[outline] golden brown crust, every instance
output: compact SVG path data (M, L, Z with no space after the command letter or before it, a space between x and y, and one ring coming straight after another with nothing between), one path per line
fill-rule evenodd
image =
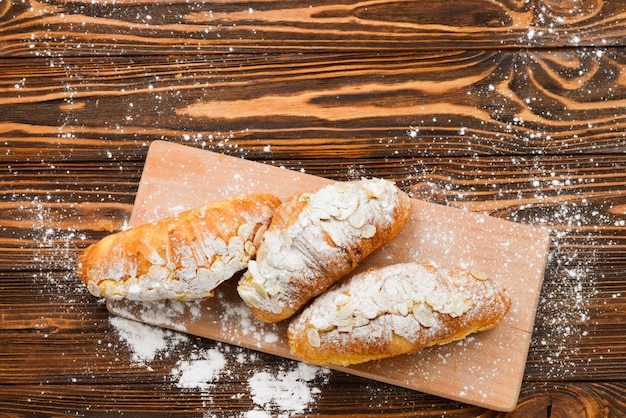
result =
M406 263L370 270L354 276L320 296L292 320L288 329L289 345L294 354L305 361L320 365L335 364L343 366L415 352L427 347L444 344L461 339L472 333L492 328L500 322L510 309L511 301L506 292L494 281L477 274L461 270L440 270L424 263Z
M299 193L286 200L277 210L260 247L256 260L251 262L247 271L238 286L239 293L256 318L264 322L276 322L291 316L312 298L320 294L359 265L362 260L389 241L399 232L409 218L411 207L410 199L391 182L380 179L363 180L354 182L335 183L312 193Z
M277 197L267 194L245 194L192 209L164 219L110 235L85 250L79 257L77 272L92 294L114 299L127 298L135 300L183 299L196 299L210 297L216 286L247 266L249 259L254 255L261 236L268 226L274 211L281 202Z

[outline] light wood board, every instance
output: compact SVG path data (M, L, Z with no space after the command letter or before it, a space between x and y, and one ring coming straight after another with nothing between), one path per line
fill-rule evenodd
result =
M349 367L332 368L368 378L499 411L510 411L516 407L523 376L549 245L549 232L541 228L506 221L484 215L413 199L413 214L407 225L395 239L366 260L359 269L417 260L428 261L442 267L458 266L483 272L499 281L508 289L513 301L511 312L496 328L441 347L434 347L415 354ZM147 157L129 226L136 226L208 202L251 191L275 193L280 199L302 190L313 190L330 183L328 179L176 144L159 141L152 144ZM148 304L125 301L110 301L107 306L112 313L151 324L184 331L189 333L288 358L293 358L287 345L286 332L287 323L265 324L256 321L235 293L236 278L220 287L214 298L199 302L160 302Z

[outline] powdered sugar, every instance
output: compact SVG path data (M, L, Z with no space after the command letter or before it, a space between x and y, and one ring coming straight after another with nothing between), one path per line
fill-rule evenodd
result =
M391 339L398 335L411 343L411 347L403 347L403 353L459 339L476 330L490 328L497 324L509 310L510 300L494 281L467 271L438 269L430 265L421 263L402 263L360 273L326 292L309 305L296 320L290 324L289 332L291 345L301 358L320 364L334 364L347 365L390 356Z
M191 340L187 335L117 316L113 316L108 320L121 340L130 351L130 359L133 366L152 369L151 363L160 358L168 358L174 355L181 356L168 374L172 384L181 390L198 392L203 400L210 402L222 377L231 375L232 370L254 361L257 354L242 348L216 343L212 348L202 348L194 345L188 350ZM252 404L249 411L243 412L238 416L249 418L254 417L286 416L304 412L311 404L320 392L319 386L326 383L330 370L305 364L285 360L277 372L271 371L256 372L246 377ZM153 315L156 307L155 303L149 303L145 315ZM279 336L270 332L264 339L271 341ZM237 393L232 399L245 399L246 393Z
M375 247L364 245L365 240L370 239L377 233L382 237L389 236L395 225L403 225L406 220L408 198L392 182L381 179L363 179L355 182L339 182L323 187L312 193L303 193L286 202L277 209L277 215L264 235L257 259L251 261L237 290L246 304L263 312L264 319L274 321L287 318L310 298L316 296L340 277L346 274L360 261L352 258L365 258ZM283 220L294 218L290 223ZM335 275L328 274L331 270Z
M250 388L253 402L258 406L264 408L272 407L281 411L280 415L291 413L299 414L304 412L307 406L313 402L316 394L320 393L320 389L309 384L320 375L328 374L328 370L303 363L298 363L296 367L287 371L281 371L275 374L265 371L255 373L248 381ZM247 415L248 418L258 416L258 408Z
M201 315L201 306L199 300L186 302L173 300L158 301L144 302L143 307L140 313L140 319L146 323L157 324L175 329L183 332L187 331L185 325L181 322L180 318L187 317L193 320Z
M227 365L227 360L224 354L220 351L216 349L210 349L195 353L192 352L189 359L179 360L176 367L172 371L172 375L177 380L176 385L181 388L206 390L210 388L213 381L219 377L219 375Z
M121 340L126 343L131 352L131 359L134 364L145 365L153 361L158 354L162 354L169 355L169 351L188 340L185 335L172 331L148 325L124 318L120 317L111 317L109 320L114 327Z

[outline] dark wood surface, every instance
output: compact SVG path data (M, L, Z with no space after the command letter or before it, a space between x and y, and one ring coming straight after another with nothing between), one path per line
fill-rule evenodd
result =
M254 372L292 370L296 363L191 336L171 356L161 355L147 364L137 364L112 323L102 301L88 295L73 273L75 257L84 246L126 226L149 144L158 138L335 179L379 176L392 179L416 198L552 229L552 243L518 407L510 416L623 416L626 412L626 98L626 3L607 0L307 2L13 1L0 2L0 415L96 415L100 414L241 416L254 409L281 414L279 405L259 407L250 392L249 379ZM303 413L311 415L348 414L400 416L499 416L508 415L334 372L309 383L319 390ZM171 373L179 360L213 348L229 355L228 373L215 380L209 392L178 387ZM231 361L237 355L247 358L246 362Z

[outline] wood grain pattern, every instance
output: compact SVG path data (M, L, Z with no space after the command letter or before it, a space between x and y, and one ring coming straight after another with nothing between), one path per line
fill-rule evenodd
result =
M101 158L141 160L151 139L165 139L216 149L254 159L270 158L284 160L297 155L299 159L332 158L343 155L353 158L426 157L484 155L530 155L621 152L626 149L626 85L621 81L626 68L626 57L621 49L581 50L546 51L448 51L440 53L360 55L356 56L319 55L264 57L237 56L211 60L147 58L87 60L66 58L52 66L37 60L0 60L0 112L7 116L0 121L0 137L10 149L0 156L5 162L31 152L33 147L55 147L55 152L46 154L46 159L79 160L95 154Z
M321 0L303 3L254 1L202 2L121 1L111 2L71 1L59 0L52 2L30 0L25 2L5 1L0 8L0 55L47 57L167 54L202 54L238 52L262 54L270 52L293 53L319 51L364 52L362 51L473 48L573 47L621 45L626 32L621 22L626 14L626 6L620 0L593 0L571 1L547 0L490 2L474 0L445 1L441 0L419 1L413 0L344 2Z
M480 417L491 418L504 417L547 416L547 410L555 417L582 416L587 417L614 416L623 411L624 405L619 399L623 399L626 389L623 383L592 384L584 383L574 383L566 385L555 384L550 394L546 394L546 388L539 385L530 386L517 411L512 414L498 413L460 404L449 405L432 396L416 396L408 391L391 391L374 381L369 388L370 394L365 394L358 388L365 383L356 378L346 379L340 376L336 383L341 385L342 394L329 393L321 397L317 411L322 415L333 415L405 417L424 417L424 411L435 413L445 409L452 417ZM93 415L114 412L121 410L138 417L151 417L161 414L165 407L174 416L192 416L204 408L207 401L197 394L189 393L184 403L178 402L179 394L178 389L167 388L162 385L132 384L117 386L119 390L112 393L99 385L53 385L43 390L37 385L0 385L0 412L16 416L36 413L48 415L63 415L70 411L81 410ZM250 398L231 399L237 392L237 384L216 384L213 399L218 414L240 415L249 411L254 405ZM369 409L370 413L354 415L354 410L343 395ZM140 400L150 398L156 389L162 395L152 403L148 404ZM375 402L371 396L383 397L386 402ZM30 403L20 403L15 399L31 399Z
M626 303L626 283L622 273L626 267L622 249L626 246L623 223L625 198L615 187L623 180L623 170L613 170L626 164L626 158L617 155L608 157L558 159L480 158L428 165L420 176L405 178L405 169L393 161L360 167L359 171L351 172L352 163L343 166L330 162L336 170L331 177L338 179L355 178L362 174L376 172L399 181L407 191L433 202L468 208L512 220L532 224L549 226L556 231L552 238L551 255L543 291L545 298L540 304L526 371L526 380L567 379L563 371L570 365L585 365L572 372L574 377L614 379L626 373L623 360L626 352L613 342L624 333L618 321ZM2 216L3 244L0 250L0 268L4 273L2 282L5 307L17 299L42 298L42 288L55 293L55 287L46 282L46 269L56 269L54 283L65 279L75 287L74 292L84 295L78 305L85 303L84 290L72 272L68 273L79 250L112 230L118 230L129 217L136 186L116 194L84 194L90 198L78 203L73 200L76 194L66 185L63 193L46 191L41 184L31 184L20 192L5 188ZM138 183L137 172L130 166L107 173L109 190L123 190L126 184ZM55 223L52 215L56 200L77 208L71 215L83 224L68 232L66 223ZM98 189L104 181L99 174L94 180L90 164L76 165L71 175ZM512 190L499 193L489 178L512 177ZM15 173L3 176L1 184L24 183L30 176L17 169ZM586 180L566 187L567 173L576 173ZM49 302L43 298L41 304L32 307L35 319ZM540 183L525 189L514 184L532 185L537 172L544 173ZM324 168L306 167L306 172L327 174L328 162ZM459 166L465 166L463 178L477 179L467 185L459 179ZM55 232L56 240L41 240L48 228ZM5 330L14 329L15 325L5 321ZM578 294L585 295L583 300L571 299ZM494 202L498 202L501 209L492 210ZM106 212L110 206L120 206L114 211ZM16 270L26 271L23 276L17 276ZM47 226L40 219L46 213ZM61 212L54 216L69 218ZM9 218L14 225L7 227ZM567 307L568 315L561 315Z
M295 365L271 356L230 352L229 374L216 380L210 400L204 393L178 388L171 372L178 359L161 355L146 367L135 364L128 346L121 340L101 301L90 299L72 272L73 260L82 247L127 224L149 144L155 140L167 140L334 179L374 175L394 179L416 198L553 230L548 263L518 407L510 416L623 416L626 412L626 358L624 313L626 309L626 174L626 70L625 31L626 3L617 0L389 1L364 2L198 1L12 0L0 2L0 375L0 415L100 415L104 413L193 416L248 413L255 406L247 380L253 372L288 370ZM305 413L327 415L360 412L362 416L506 416L494 412L335 372L315 383L320 392ZM180 356L214 348L228 354L229 347L193 337L180 346ZM239 353L249 361L243 364L233 360Z
M517 411L536 413L551 402L553 415L576 405L598 402L594 395L584 390L574 396L569 392L575 381L620 381L626 371L621 320L626 303L626 283L624 279L623 196L615 185L623 181L623 171L614 169L626 164L623 155L583 157L557 158L481 158L431 162L419 176L405 178L406 170L395 161L373 162L356 170L351 162L304 165L307 172L328 174L329 166L335 167L331 177L342 178L376 172L402 180L407 188L433 201L490 212L509 219L550 226L557 230L551 248L551 256L526 369L522 395ZM64 238L46 248L32 235L36 230L43 235L43 224L33 229L32 222L40 222L40 215L55 205L48 200L64 199L70 204L71 194L51 190L42 179L3 200L5 208L18 208L38 195L42 202L39 210L23 213L11 233L19 242L9 256L2 245L1 307L2 343L0 362L4 384L9 385L8 394L19 394L17 383L26 384L41 382L50 382L42 395L29 394L35 401L25 409L51 411L46 399L64 390L68 397L78 385L71 382L87 370L86 382L106 391L102 385L135 381L132 391L123 397L92 397L76 404L62 402L69 410L90 404L97 410L136 410L131 401L143 397L136 384L148 381L163 391L161 380L175 364L168 360L152 372L115 360L126 351L107 322L104 307L88 297L73 274L66 271L78 249L101 236L110 228L118 229L129 216L134 193L133 187L111 196L111 202L124 201L119 211L106 216L115 224L103 229L101 211L111 203L95 204L106 195L89 194L93 203L78 204L83 225L78 229L85 237L67 243ZM411 395L364 381L356 380L326 389L315 405L316 411L346 410L341 406L346 398L377 409L384 400L383 411L400 415L432 408L443 408L460 416L479 414L475 410L448 404L419 394ZM107 172L109 190L124 189L124 185L138 182L139 166L127 165L124 169ZM84 179L95 190L105 181L100 174L94 176L91 164L83 163L74 165L70 175ZM623 410L619 389L603 399L601 406L611 415ZM2 177L2 182L32 180L33 175L17 170ZM233 393L246 392L246 386L235 378L224 385L235 385ZM69 359L62 374L49 358ZM514 178L510 192L493 178ZM12 410L20 406L11 398L2 405ZM199 395L188 394L190 405L200 403ZM567 181L573 173L584 178L585 182ZM14 212L3 212L2 229ZM19 273L20 263L27 265L30 272ZM341 392L341 397L333 406L334 392ZM236 407L226 401L215 408ZM63 234L63 228L52 225L56 234ZM534 184L537 173L543 173L540 183ZM46 273L47 268L58 269L56 273ZM46 263L38 264L44 253ZM83 342L75 345L77 334ZM505 190L500 198L497 188ZM68 283L59 289L57 283ZM27 363L14 361L27 358ZM65 253L61 260L53 259ZM477 179L468 183L465 178ZM364 386L372 389L361 392Z

